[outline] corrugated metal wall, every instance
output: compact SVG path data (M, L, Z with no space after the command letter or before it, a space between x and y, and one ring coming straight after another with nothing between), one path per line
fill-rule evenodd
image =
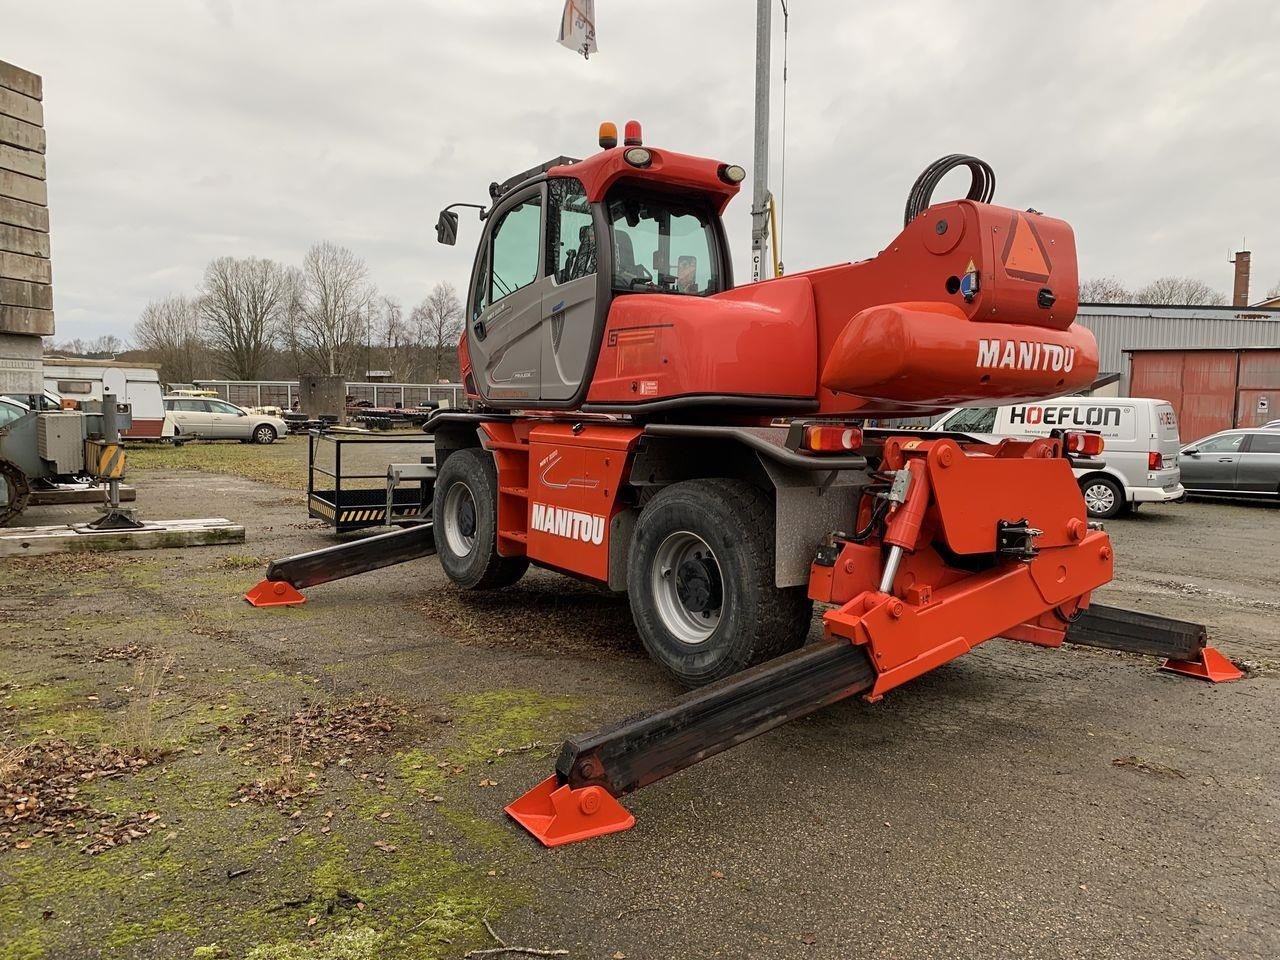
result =
M1144 395L1128 382L1127 350L1161 350L1257 347L1280 347L1280 310L1201 307L1181 307L1102 305L1083 305L1076 320L1093 332L1099 343L1101 373L1122 373L1121 395Z
M1224 429L1259 425L1280 417L1275 411L1280 404L1280 348L1273 350L1140 351L1132 354L1130 395L1166 399L1173 405L1177 413L1181 440L1190 442Z

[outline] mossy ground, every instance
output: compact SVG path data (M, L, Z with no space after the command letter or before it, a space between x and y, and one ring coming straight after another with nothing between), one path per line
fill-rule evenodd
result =
M232 475L265 482L273 486L295 491L301 496L306 487L306 438L289 436L269 445L244 444L224 441L213 442L191 441L179 447L168 444L131 445L126 452L129 470L181 470Z
M27 615L0 647L12 653L0 678L0 748L53 736L84 744L145 745L168 756L134 776L84 785L79 797L110 815L154 809L162 819L150 836L96 856L80 853L76 845L38 837L28 849L0 853L0 960L105 957L244 957L261 960L430 960L485 941L482 918L495 919L530 896L510 875L509 859L529 855L507 823L475 807L476 786L496 780L506 759L562 734L580 709L575 701L527 690L496 689L463 695L443 704L404 703L408 714L384 743L343 763L292 761L310 786L302 801L284 808L233 802L240 784L278 772L278 759L240 721L247 713L288 715L298 704L353 696L340 682L254 661L218 602L202 607L189 595L168 605L139 603L129 615ZM88 573L125 583L135 599L164 593L164 571L157 564L113 561ZM141 648L132 659L95 659L95 651L130 640ZM220 629L230 638L209 658L210 635ZM211 576L190 589L221 591ZM210 569L229 575L235 561Z

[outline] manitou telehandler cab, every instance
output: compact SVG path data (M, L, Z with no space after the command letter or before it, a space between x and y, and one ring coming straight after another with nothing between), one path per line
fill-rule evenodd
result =
M1089 522L1071 461L1101 453L1101 437L1080 431L986 443L963 434L875 429L867 421L1046 398L1087 388L1098 372L1093 334L1076 324L1077 257L1070 226L1038 212L991 206L994 176L985 162L957 154L929 166L911 191L902 232L873 258L736 287L721 215L746 175L741 167L646 146L633 120L620 147L613 124L601 126L600 152L582 161L560 157L490 187L467 294L460 362L470 410L442 412L429 420L436 470L428 525L275 562L248 598L257 603L301 602L294 589L434 552L451 581L468 590L501 588L519 579L531 563L625 591L648 654L694 691L659 712L565 743L554 774L507 810L549 845L626 828L632 819L616 798L790 719L858 692L872 699L996 636L1057 647L1071 625L1075 641L1190 658L1206 676L1204 627L1122 611L1088 611L1090 593L1112 578L1112 548L1104 531ZM930 205L931 193L943 174L961 164L973 173L968 198ZM452 205L439 216L438 239L454 244L460 223ZM823 641L807 646L815 601L822 604Z

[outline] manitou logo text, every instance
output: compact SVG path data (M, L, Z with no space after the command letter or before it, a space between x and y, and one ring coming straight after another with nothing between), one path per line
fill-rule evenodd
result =
M1072 370L1076 352L1075 348L1036 341L1019 341L996 339L980 339L978 343L977 368L984 368L1068 372Z
M606 520L603 516L556 507L534 502L532 506L532 528L538 531L572 540L599 545L603 540Z

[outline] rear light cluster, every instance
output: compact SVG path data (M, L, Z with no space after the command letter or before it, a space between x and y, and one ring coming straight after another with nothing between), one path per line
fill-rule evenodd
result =
M1148 455L1148 467L1149 471L1158 471L1164 468L1164 464L1163 453L1152 451Z
M1064 439L1067 453L1080 456L1098 456L1103 452L1104 446L1103 438L1099 434L1083 432L1066 432Z
M805 427L802 445L803 450L814 453L845 452L857 451L861 448L863 440L862 431L858 428L827 425L811 425Z

